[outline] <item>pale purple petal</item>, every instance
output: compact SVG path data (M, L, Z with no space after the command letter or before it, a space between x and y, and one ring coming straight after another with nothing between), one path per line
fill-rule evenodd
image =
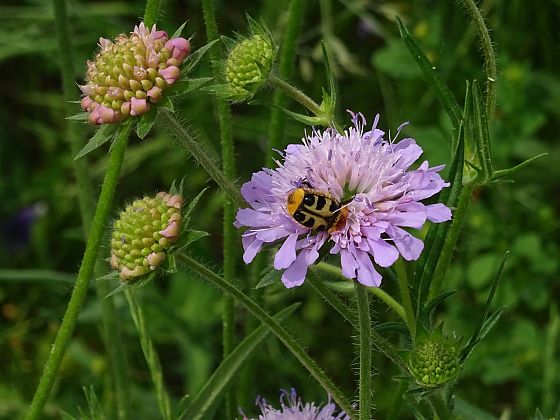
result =
M391 238L394 242L404 259L409 261L418 259L419 256L423 249L424 245L420 239L416 238L404 230L397 227L393 227L387 232Z
M447 221L451 219L451 210L443 204L439 203L426 206L427 210L427 217L430 221L435 223L439 223Z
M382 239L369 239L368 243L369 243L371 252L373 255L375 261L379 266L384 267L389 267L398 259L399 253L397 249Z
M358 251L354 253L356 261L358 266L357 273L357 281L366 286L373 287L380 287L382 277L375 269L368 254L364 252Z
M287 268L293 263L296 258L296 242L299 234L290 234L278 251L275 256L274 263L274 268L278 270Z
M257 239L253 234L249 236L242 236L242 242L244 249L243 259L246 264L249 264L260 250L262 248L263 242Z

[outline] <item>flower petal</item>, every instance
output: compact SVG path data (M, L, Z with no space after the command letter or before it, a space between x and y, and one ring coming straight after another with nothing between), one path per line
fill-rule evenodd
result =
M448 207L441 203L436 203L438 204L434 204L426 206L427 212L427 218L434 223L438 223L447 221L451 219L451 211Z
M293 233L295 234L290 234L278 251L275 256L274 261L274 268L278 270L287 268L295 261L296 257L296 242L299 234Z

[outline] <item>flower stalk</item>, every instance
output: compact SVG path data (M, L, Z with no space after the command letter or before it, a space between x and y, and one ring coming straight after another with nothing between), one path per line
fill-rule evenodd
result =
M24 419L33 420L40 418L42 411L51 391L65 353L75 328L80 311L85 299L89 282L103 237L108 217L111 210L116 186L122 165L131 128L131 120L122 124L110 151L108 165L98 202L94 215L82 262L68 306L45 366L28 413Z
M369 298L366 286L355 281L357 307L358 309L359 331L359 420L371 420L371 405L372 407L371 394L372 379L371 370L371 321L369 305Z
M400 293L401 293L402 305L405 311L406 323L410 333L413 344L416 336L416 322L410 294L409 285L407 275L403 261L399 258L395 264Z

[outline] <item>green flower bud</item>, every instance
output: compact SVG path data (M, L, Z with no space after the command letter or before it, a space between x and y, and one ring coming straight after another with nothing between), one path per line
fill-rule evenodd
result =
M114 223L111 241L111 266L120 272L121 281L133 281L157 268L165 261L167 252L171 246L178 238L180 232L182 199L179 195L171 195L161 191L154 197L146 197L136 200L125 208Z
M271 39L266 35L256 34L251 37L243 39L236 43L228 55L225 67L225 78L232 97L239 100L243 100L248 98L254 94L262 87L269 75L271 70L275 55L275 49Z
M458 358L460 349L459 343L448 339L440 334L435 334L430 337L417 343L416 347L409 356L409 367L410 371L418 383L427 387L433 387L441 385L455 378L459 372L459 362Z

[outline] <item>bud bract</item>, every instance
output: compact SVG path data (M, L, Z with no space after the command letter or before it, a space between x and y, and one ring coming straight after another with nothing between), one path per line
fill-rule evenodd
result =
M167 253L171 246L178 238L181 226L181 216L182 198L178 195L172 195L161 191L154 197L146 197L136 200L129 205L120 213L119 217L114 223L111 241L111 266L120 272L121 281L133 281L157 268L165 261Z
M118 122L129 115L136 116L148 112L151 105L159 100L164 89L178 80L180 73L179 66L190 52L190 42L183 38L168 39L167 32L157 31L155 24L150 30L141 22L128 37L122 33L113 41L101 38L99 42L100 49L94 60L87 63L86 84L79 87L84 95L81 102L82 110L89 112L89 121L94 124L98 124Z

